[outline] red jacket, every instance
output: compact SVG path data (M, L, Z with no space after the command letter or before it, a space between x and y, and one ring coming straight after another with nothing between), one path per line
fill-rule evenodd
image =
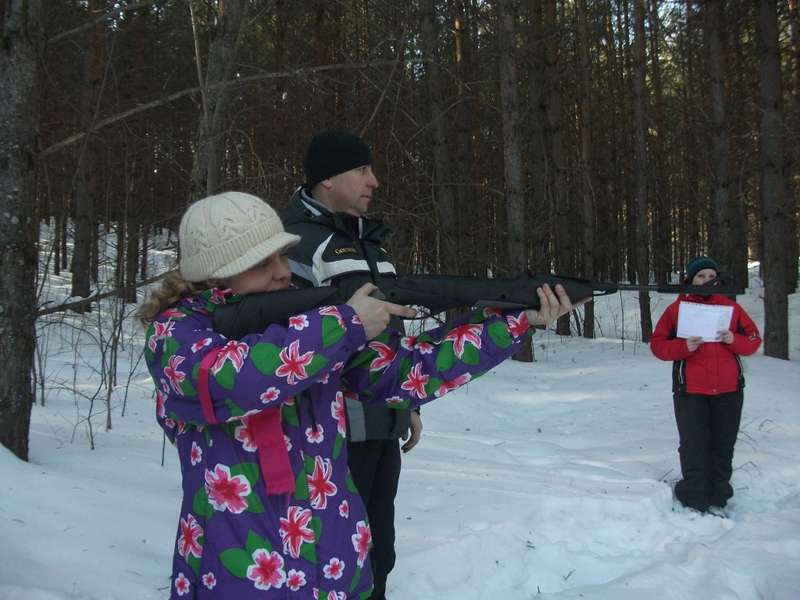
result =
M658 359L674 361L673 374L673 392L680 393L717 395L735 391L744 387L744 382L739 355L751 355L759 348L761 341L759 332L752 320L739 304L721 295L702 296L698 295L682 295L668 307L659 320L651 340L651 350ZM734 333L734 340L730 345L719 342L704 342L693 353L688 350L685 339L675 337L677 329L679 304L684 301L706 304L734 306L729 330Z

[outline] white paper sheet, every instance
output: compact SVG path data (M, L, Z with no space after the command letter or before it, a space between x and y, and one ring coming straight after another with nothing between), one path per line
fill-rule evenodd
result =
M678 324L676 337L681 338L702 337L705 342L712 342L719 341L717 332L729 329L733 310L732 306L709 305L689 302L681 302L679 306Z

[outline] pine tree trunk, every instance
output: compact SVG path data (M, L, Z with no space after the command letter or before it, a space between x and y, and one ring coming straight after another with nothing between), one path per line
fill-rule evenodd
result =
M708 49L708 68L711 90L711 167L713 175L712 184L712 206L709 237L709 248L711 256L718 260L726 272L731 269L733 262L731 247L731 221L730 216L733 211L730 198L729 139L727 116L727 98L725 89L726 71L725 57L723 45L725 13L722 0L709 0L704 4L706 44Z
M34 362L36 305L35 280L38 267L37 254L38 228L34 219L36 135L38 128L38 54L42 37L40 23L42 9L40 0L7 0L0 10L3 44L0 50L0 214L6 215L0 221L0 362L5 370L0 382L0 443L23 460L28 460L30 415L35 398L31 378Z
M767 356L788 359L788 315L787 260L788 230L786 199L786 186L783 169L784 161L783 139L784 123L782 106L780 58L779 54L777 9L775 0L759 0L758 7L759 52L761 61L760 74L760 102L761 120L760 124L761 186L760 191L764 234L763 239L764 254L762 260L765 289L764 352Z
M248 12L249 2L232 1L224 3L225 11L220 11L206 59L207 63L204 78L200 83L203 99L203 112L199 120L196 149L192 171L192 198L200 198L217 192L222 184L221 177L221 165L224 146L224 138L228 117L228 104L232 93L230 87L211 87L215 84L229 80L232 76L237 53L242 35L242 28Z
M648 172L646 107L647 101L645 82L646 71L645 16L644 0L634 0L634 56L633 82L635 141L635 191L637 218L636 227L637 281L642 284L649 283L649 241L647 179ZM652 335L652 320L650 311L649 292L639 292L639 301L642 342L649 342Z
M433 194L438 220L438 234L440 242L439 263L442 273L459 273L458 261L460 255L457 238L458 227L455 206L455 188L451 185L452 169L452 161L448 144L447 115L444 108L444 83L439 63L440 58L437 49L436 4L435 0L424 0L421 16L421 40L425 55L430 61L426 65L427 91L431 123L431 141L433 149L434 168L432 185L434 190Z

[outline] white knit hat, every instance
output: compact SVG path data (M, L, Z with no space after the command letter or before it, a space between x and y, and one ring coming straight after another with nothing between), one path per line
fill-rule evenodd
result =
M199 200L191 205L182 218L179 230L180 260L180 273L187 281L196 282L229 277L246 271L280 249L296 244L300 239L297 235L286 233L276 212L265 202L255 196L239 192L226 192Z

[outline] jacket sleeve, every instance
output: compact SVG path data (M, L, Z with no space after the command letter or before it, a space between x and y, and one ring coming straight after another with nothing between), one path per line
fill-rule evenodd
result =
M743 308L736 303L735 310L736 325L733 331L734 339L729 347L734 354L746 356L751 355L757 351L761 343L761 337L758 328Z
M683 360L692 354L688 349L685 339L675 338L675 332L677 328L677 319L679 300L667 307L667 308L660 318L652 335L650 345L651 352L659 359L667 361Z
M427 331L417 337L405 336L401 332L388 329L367 344L366 348L352 358L345 367L343 376L348 392L363 401L382 401L394 408L416 407L441 396L480 376L519 350L529 328L529 323L524 312L487 309L474 312L450 324Z
M250 334L239 340L230 340L211 330L209 317L195 314L184 315L176 310L168 311L169 317L161 316L152 324L147 333L145 354L149 370L159 389L159 416L196 424L224 422L239 418L248 412L280 406L285 401L326 377L366 343L363 326L350 305L317 308L291 318L288 327L273 324L260 334Z

